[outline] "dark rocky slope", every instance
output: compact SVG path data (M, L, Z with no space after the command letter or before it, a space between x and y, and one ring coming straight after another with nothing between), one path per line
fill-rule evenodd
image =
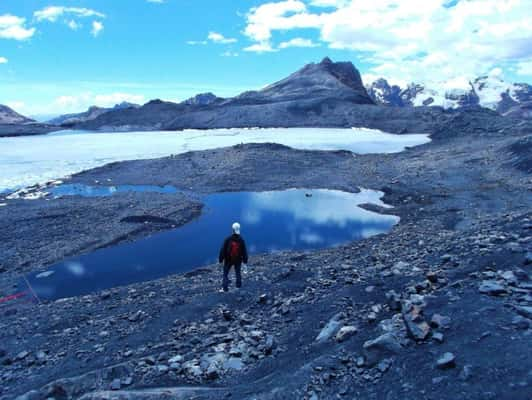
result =
M123 102L118 104L111 108L102 107L94 106L89 107L87 111L80 113L67 114L56 117L46 122L53 125L72 126L76 124L94 119L103 114L112 110L120 110L132 108L136 108L140 107L139 105L127 102Z
M246 92L233 98L224 100L217 98L212 101L189 101L179 104L154 100L136 110L120 110L108 112L93 120L75 126L81 129L130 130L148 130L163 129L174 130L192 128L200 129L242 127L295 127L299 126L330 127L343 127L362 126L382 129L393 132L430 132L439 119L448 118L442 109L432 108L403 109L375 106L363 85L358 71L350 62L334 62L327 58L317 64L310 64L286 78L259 91Z
M476 136L459 131L470 127L462 115L448 126L457 133L437 135L434 142L396 154L354 156L347 152L298 151L277 145L247 145L185 154L174 157L112 164L74 176L71 181L156 184L169 183L194 192L283 189L296 186L357 190L358 186L383 190L393 209L379 210L401 216L401 222L389 233L324 251L253 256L241 291L218 293L221 271L212 265L186 274L46 304L0 303L0 398L5 399L177 399L332 399L337 398L437 400L462 398L528 400L532 383L530 348L532 316L532 291L530 267L532 262L532 189L529 171L514 168L514 156L527 157L527 140L518 130L480 131L489 126L481 124ZM12 199L0 212L5 237L0 243L2 252L16 245L25 226L32 226L32 236L43 238L33 246L24 246L25 258L12 257L2 276L4 284L15 281L17 271L37 269L43 256L48 264L70 252L77 253L79 243L99 240L101 230L87 231L82 239L73 234L70 241L52 225L59 204L39 199L30 203ZM155 201L156 196L134 195L104 202L107 235L122 235L118 219L141 212L164 216L167 211L187 216L190 210L180 198ZM99 210L86 200L72 198L67 219L73 230L90 224ZM122 209L120 215L106 214L112 203ZM84 208L76 218L75 202ZM40 230L37 218L48 221ZM153 230L168 228L147 224ZM174 199L177 207L166 210Z
M47 133L58 129L47 124L38 123L16 112L10 108L4 105L0 105L0 137L7 136L12 136L35 135Z
M26 117L19 114L9 107L4 105L0 105L0 124L20 124L34 122L32 119Z

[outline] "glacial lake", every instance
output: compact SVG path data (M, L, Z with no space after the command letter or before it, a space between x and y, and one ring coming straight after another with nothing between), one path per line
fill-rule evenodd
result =
M218 252L224 238L230 234L231 224L236 221L240 222L242 235L246 241L250 256L249 271L253 272L253 255L288 250L303 251L331 247L389 231L399 220L397 216L381 214L363 209L360 204L373 204L388 208L381 200L382 192L362 189L358 194L332 190L291 189L283 191L259 192L235 192L211 194L201 199L205 206L200 217L184 226L136 241L98 250L86 255L69 259L50 267L47 271L32 274L27 278L39 298L50 300L87 294L95 291L138 282L156 279L170 274L187 272L202 266L217 262Z
M62 131L44 135L7 138L0 138L0 194L36 184L58 179L112 162L137 159L145 159L162 157L194 150L204 150L245 143L258 143L273 142L299 149L322 150L347 150L359 154L400 152L406 148L430 142L429 136L424 134L406 135L393 135L376 130L362 129L285 128L274 129L239 129L187 130L175 132L98 132Z

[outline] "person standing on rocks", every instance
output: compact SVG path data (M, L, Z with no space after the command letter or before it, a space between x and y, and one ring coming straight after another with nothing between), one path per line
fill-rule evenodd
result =
M223 270L223 291L228 292L228 282L229 284L228 275L231 268L234 266L236 278L236 287L240 288L242 284L241 271L241 267L242 263L247 264L248 260L248 256L245 242L240 233L240 224L236 221L232 226L232 234L225 239L219 253L219 262L224 263Z

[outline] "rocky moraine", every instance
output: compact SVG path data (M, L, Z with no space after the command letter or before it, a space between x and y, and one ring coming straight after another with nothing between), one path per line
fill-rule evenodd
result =
M490 399L527 400L532 394L532 186L530 149L532 124L479 109L455 111L388 111L363 103L351 117L353 122L371 109L372 126L393 125L393 132L412 131L411 126L432 135L432 142L397 153L356 155L350 152L297 150L276 144L247 144L156 159L113 163L72 176L67 183L91 185L170 185L180 190L175 193L123 193L101 198L70 197L48 200L0 199L0 297L26 290L20 278L30 272L43 271L56 262L103 247L134 240L190 222L202 212L203 205L196 195L232 191L265 191L295 188L318 188L356 192L360 187L385 192L384 201L391 209L366 204L367 209L401 217L390 232L322 250L252 255L242 289L219 294L221 269L216 265L203 266L190 272L77 297L38 302L23 298L0 302L0 400L67 399L387 399ZM227 109L247 115L267 91L233 99ZM214 105L175 120L168 117L168 125L177 128L195 118L209 127ZM100 115L92 124L121 126L133 110ZM351 69L333 68L328 62L309 71L331 70L340 82L349 78ZM296 109L288 96L282 110L294 116L308 112L319 118L316 108ZM378 123L377 113L392 112L397 118ZM349 105L329 103L334 115ZM414 113L423 114L422 123L409 117ZM285 82L270 90L292 87ZM358 93L356 99L368 100Z

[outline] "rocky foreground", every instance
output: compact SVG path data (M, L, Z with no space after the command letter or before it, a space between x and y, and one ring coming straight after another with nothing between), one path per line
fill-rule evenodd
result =
M529 152L530 136L492 129L489 135L463 136L458 129L446 139L436 132L434 142L398 154L355 156L347 152L299 151L276 145L245 145L166 158L113 164L74 176L72 182L88 183L169 184L194 192L284 189L290 187L330 188L355 191L358 186L383 190L393 209L379 210L401 216L401 222L388 234L317 252L252 256L242 289L218 294L221 273L218 266L208 266L186 274L44 304L0 303L0 399L7 399L375 399L529 399L532 392L532 280L532 184ZM143 214L187 220L199 206L186 196L173 198L175 208L167 209L163 195L101 198L98 205L76 198L61 216L54 201L1 200L8 205L0 208L1 254L22 240L23 226L30 226L37 245L16 251L4 261L3 281L13 285L19 273L37 269L43 256L47 264L92 248L79 244L105 245L112 237L127 241L169 226L152 225L124 237L119 220L125 216ZM92 217L119 201L130 205L116 217L105 215L107 238L87 228ZM66 221L74 225L70 242L51 227ZM48 221L48 229L40 229L38 221ZM84 228L81 240L73 232Z

